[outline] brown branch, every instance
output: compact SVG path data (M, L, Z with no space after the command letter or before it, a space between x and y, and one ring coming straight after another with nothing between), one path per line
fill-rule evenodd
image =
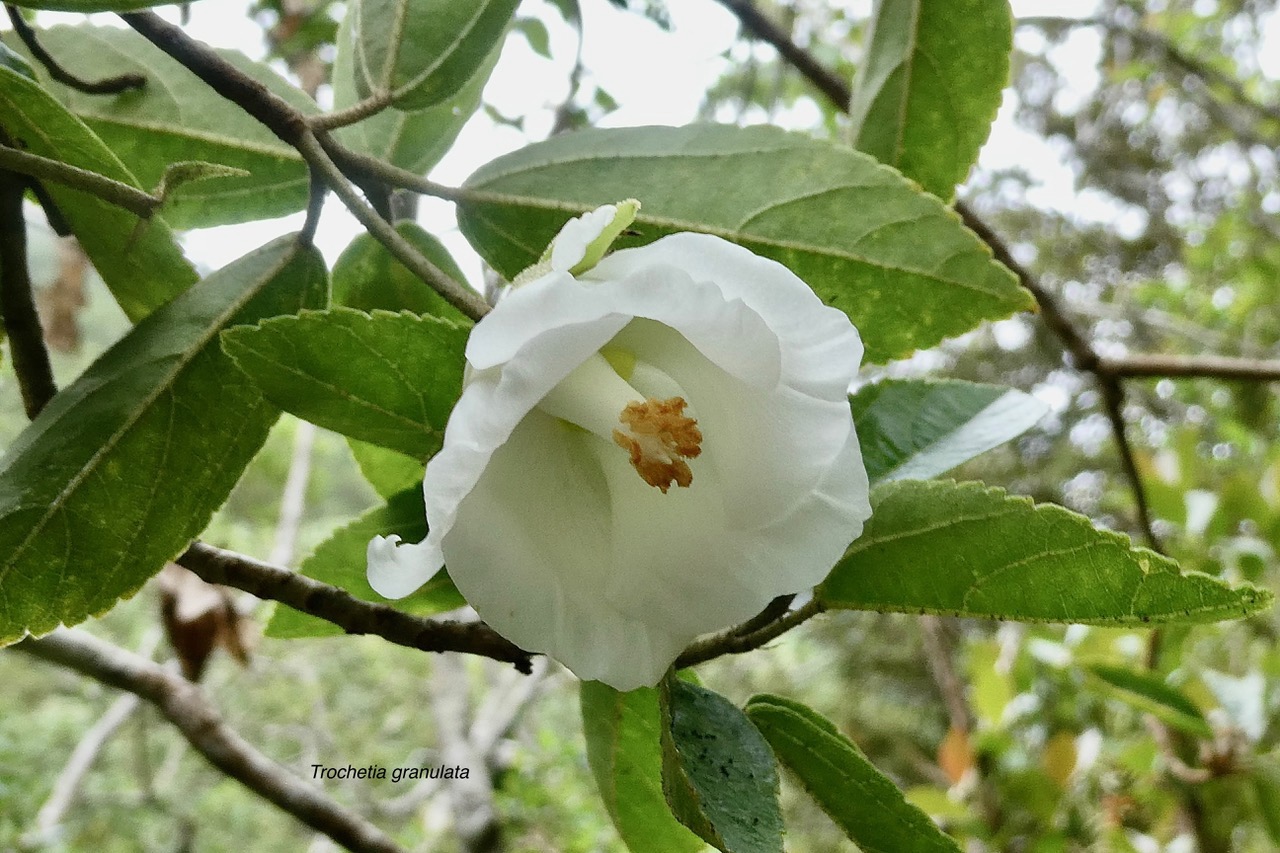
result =
M342 200L361 224L398 260L466 315L477 320L490 310L488 304L475 292L456 282L432 263L395 231L382 212L390 206L385 184L368 180L368 176L349 163L356 155L331 140L323 142L312 131L309 119L263 85L234 66L209 47L189 37L178 27L165 21L152 12L121 14L122 19L168 55L186 67L222 96L235 103L264 125L283 141L297 150L312 169ZM373 205L373 209L361 199L347 177L357 181Z
M783 616L752 632L740 632L740 628L736 627L691 644L678 658L673 665L677 669L690 667L729 654L739 654L757 649L822 612L824 608L816 596L799 608L788 612Z
M0 145L0 167L35 178L60 184L85 192L126 210L143 219L149 218L163 203L163 199L147 193L128 184L111 179L103 175L52 159L33 154L5 145Z
M350 850L377 853L403 853L403 849L378 828L333 801L261 753L227 725L201 688L158 664L75 629L65 629L40 639L28 639L13 647L44 660L68 667L103 683L134 694L156 706L163 716L175 725L192 746L215 767L291 815Z
M308 130L307 118L261 83L233 66L213 50L187 36L180 27L168 22L151 12L120 14L121 19L141 35L192 72L221 95L239 106L288 144L293 146Z
M513 664L523 672L529 672L531 656L482 623L468 623L434 620L417 617L386 605L364 601L339 588L264 562L202 543L195 543L175 561L190 570L207 582L237 588L264 599L274 600L337 625L348 633L377 635L395 644L430 652L460 652L478 655Z
M1264 382L1280 381L1280 361L1237 358L1222 356L1198 356L1136 354L1115 358L1103 358L1098 370L1108 375L1125 377L1207 378Z
M476 321L488 313L490 307L479 294L454 280L432 263L403 237L384 217L364 203L317 138L308 131L298 142L297 149L327 182L357 220L399 261L466 316Z
M97 95L116 94L134 89L143 88L147 82L145 76L135 73L128 73L96 81L88 81L73 74L62 67L57 61L40 43L35 32L27 22L18 8L6 4L6 11L16 34L37 61L42 65L53 80L64 85L85 93Z
M11 355L27 417L34 419L57 392L41 325L35 306L28 265L25 218L23 208L27 179L12 172L0 170L0 306L5 330L10 340Z
M1102 362L1098 354L1061 310L1056 300L1026 267L1017 262L1007 246L990 227L963 203L957 203L956 209L966 225L990 246L996 259L1013 271L1023 285L1036 299L1042 317L1070 355L1076 368L1095 374L1100 384L1123 467L1135 498L1139 524L1147 541L1158 551L1160 546L1151 524L1145 491L1125 430L1122 408L1123 392L1117 377L1100 372ZM836 86L832 74L807 52L792 41L790 36L762 18L752 5L742 0L718 0L735 15L749 32L772 45L815 85L826 94L837 108L848 113L851 97L842 80ZM802 57L799 63L791 59L795 56Z
M767 17L749 0L717 0L736 16L746 31L757 39L770 45L843 112L848 112L852 96L851 86L839 75L827 68L808 51L794 42L790 34Z

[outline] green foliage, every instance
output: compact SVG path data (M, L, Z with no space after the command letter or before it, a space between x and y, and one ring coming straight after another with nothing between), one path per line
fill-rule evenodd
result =
M704 849L704 844L673 817L663 795L662 780L661 716L658 690L648 687L621 693L599 682L587 681L580 685L581 709L588 761L606 809L618 833L632 853L695 853Z
M201 531L263 441L278 413L247 380L238 379L215 338L227 326L323 303L328 294L327 274L317 252L286 236L225 267L147 318L89 368L77 382L60 392L0 458L0 600L0 642L12 642L27 632L38 635L107 610L121 598L132 594Z
M356 236L337 261L333 270L333 303L367 312L379 309L434 315L470 325L469 320L425 283L392 257L388 250L368 233ZM460 284L465 282L465 277L441 242L415 222L407 221L396 224L396 231L436 266Z
M222 336L223 348L277 406L318 425L425 460L439 449L448 415L461 392L466 327L431 316L376 310L371 314L337 306L326 311L308 311L295 316L269 318L257 326L229 330Z
M366 480L381 497L388 498L423 481L425 467L423 462L390 449L349 437L348 442L359 469Z
M198 275L183 256L166 223L159 216L143 222L130 213L89 194L50 182L45 189L128 317L137 321L194 283ZM83 123L28 77L6 65L0 67L0 124L12 144L31 153L83 168L132 186L144 189L115 153Z
M1012 19L1007 0L877 0L865 53L855 81L850 110L855 147L896 168L944 201L951 198L957 184L963 182L986 140L1009 76L1009 57L1012 46Z
M618 247L647 243L674 231L700 231L718 235L787 265L830 304L848 313L861 333L871 362L903 356L975 327L982 320L1003 317L1031 305L1030 297L953 213L863 154L768 127L685 126L571 132L508 154L484 166L467 180L459 205L459 227L487 261L509 278L531 265L569 216L632 196L643 204L633 228L639 236L619 241Z
M766 741L739 708L714 692L670 675L661 684L660 697L663 790L674 815L703 839L725 853L781 853L783 826L777 799L779 783L773 756Z
M1102 664L1088 666L1087 671L1101 683L1107 693L1132 706L1149 713L1171 726L1194 736L1207 738L1212 736L1212 731L1199 708L1184 693L1170 686L1158 677L1117 666Z
M250 174L218 177L176 187L164 204L164 217L174 227L189 228L243 222L287 214L303 209L308 197L308 174L300 155L238 106L222 97L196 76L133 30L86 25L57 26L39 32L40 43L64 66L75 68L87 53L94 57L94 73L103 76L142 74L148 82L143 88L114 95L88 94L51 81L41 65L41 83L104 142L146 189L160 184L170 166L177 161L201 160L243 170ZM235 51L221 51L219 55L305 115L319 112L313 101L270 69Z
M100 12L129 12L168 4L171 0L14 0L13 5L25 8L85 13Z
M886 380L860 389L850 400L865 466L871 481L930 478L945 472L1025 432L1045 414L1047 408L1032 396L1011 389L952 380L946 381Z
M471 3L459 3L448 0L353 0L351 10L352 66L355 89L361 99L387 95L401 109L414 110L432 106L462 90L482 66L503 37L518 0L477 0Z
M1125 536L1093 527L1086 518L1054 505L1039 505L975 483L903 481L882 484L872 490L872 518L816 594L830 608L948 614L969 617L1111 625L1138 625L1156 622L1209 622L1245 616L1270 607L1272 595L1249 585L1234 589L1209 576L1194 573L1180 574L1176 563L1149 550L1134 547Z
M428 172L451 147L462 128L479 106L483 89L498 59L500 48L499 43L462 86L434 105L418 109L391 107L335 132L337 138L354 150L386 161L398 167L420 174ZM347 14L339 30L333 74L335 110L351 107L362 99L356 85L356 49L353 30L354 15Z
M894 853L907 850L921 852L958 853L960 847L940 831L919 808L907 802L896 786L876 769L856 745L840 734L831 722L804 705L778 696L756 695L746 704L746 715L767 740L781 763L797 776L804 788L864 853Z
M406 541L421 541L427 534L421 488L412 488L390 498L385 505L373 509L339 530L317 548L298 568L301 574L344 589L363 601L386 603L368 584L365 569L365 556L368 543L374 536L396 533ZM444 570L412 594L394 603L396 608L420 616L429 616L462 607L466 603ZM337 625L278 604L265 630L267 636L286 639L337 636L343 633Z

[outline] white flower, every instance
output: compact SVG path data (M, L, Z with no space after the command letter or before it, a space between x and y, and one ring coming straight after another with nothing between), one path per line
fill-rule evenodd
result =
M682 233L598 259L635 214L634 202L599 209L567 224L539 265L472 330L467 349L469 379L448 423L443 449L427 465L424 488L429 537L417 546L378 536L369 546L369 583L393 599L414 591L446 563L457 587L489 625L526 650L547 653L585 679L598 679L622 691L656 683L692 638L749 619L776 596L805 590L822 580L869 517L868 486L846 395L863 353L858 334L842 312L826 306L786 267L711 235Z

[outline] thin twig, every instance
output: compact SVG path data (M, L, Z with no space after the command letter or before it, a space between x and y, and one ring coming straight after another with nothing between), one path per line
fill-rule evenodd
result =
M236 588L266 599L274 600L337 625L350 634L373 634L396 644L429 652L453 651L474 654L513 664L524 673L529 671L531 656L482 623L464 623L420 618L388 606L364 601L341 589L273 565L202 543L195 543L176 561L208 582Z
M328 191L328 185L323 178L315 169L309 171L310 178L308 202L303 226L298 235L299 242L305 245L311 245L314 241Z
M692 644L677 659L674 665L677 669L693 666L729 654L739 654L757 649L824 611L824 607L815 596L798 609L790 611L784 616L751 633L737 633L736 627Z
M350 125L377 114L390 106L392 102L391 92L381 92L341 110L337 110L310 118L309 122L314 132L327 131Z
M760 613L731 630L738 635L746 635L754 633L766 627L785 615L789 610L796 596L795 594L788 594L774 598Z
M721 4L733 13L747 31L759 40L770 44L790 64L795 68L841 110L847 112L851 101L851 87L842 77L826 67L805 49L794 42L789 34L767 17L749 0L718 0Z
M85 192L126 210L143 219L149 218L163 203L162 199L130 185L84 169L56 160L29 153L16 148L0 145L0 168L60 184Z
M436 183L420 175L380 159L344 148L329 134L317 132L317 138L325 150L346 175L354 174L367 179L376 181L386 186L410 190L425 195L450 201L456 201L466 198L467 194L465 190Z
M431 286L444 298L471 319L478 320L490 311L490 306L474 291L457 282L433 264L397 232L389 222L375 211L362 199L333 161L315 136L307 131L295 145L303 156L322 176L359 222L398 260L408 269Z
M6 11L16 34L37 61L44 67L51 78L57 82L84 93L98 95L116 94L134 89L143 88L148 80L142 74L128 73L96 81L87 81L67 71L57 61L40 43L36 34L16 7L6 4Z
M229 63L219 54L153 13L122 13L121 18L143 36L194 73L225 98L235 103L263 124L283 141L296 149L316 173L320 175L373 237L383 244L393 256L466 315L477 320L490 310L488 304L475 292L456 282L432 263L398 233L384 217L361 198L335 161L346 162L352 154L331 141L328 147L339 154L331 156L310 128L309 119L263 85ZM364 182L360 186L366 193L376 196L375 205L390 206L385 187L371 189L370 183ZM365 175L356 173L352 178L359 180Z
M1220 356L1198 356L1136 354L1115 358L1103 358L1098 369L1108 375L1123 377L1207 378L1265 382L1280 381L1280 361L1239 358Z
M1095 375L1100 383L1122 463L1137 505L1139 523L1146 540L1158 549L1158 540L1151 525L1145 492L1125 430L1122 408L1123 394L1116 377L1100 373L1101 359L1090 343L1084 338L1060 309L1056 300L1025 267L1017 262L1007 246L990 227L963 203L957 203L956 209L966 225L990 246L996 259L1005 264L1034 296L1045 322L1058 338L1077 368ZM761 17L750 4L739 0L718 0L721 4L733 12L750 32L772 45L785 57L804 56L803 62L792 63L841 110L847 112L851 104L848 89L841 80L839 87L834 86L830 73L806 51L791 40L790 36Z
M156 707L213 766L309 826L350 850L377 853L403 853L403 849L382 831L286 771L229 728L201 688L151 661L75 629L64 629L38 640L28 639L16 645L16 649L72 669L108 685L133 693Z
M286 143L292 145L308 130L307 118L260 82L239 70L210 48L186 35L181 28L164 20L153 12L121 13L120 18L141 35L192 72L221 95L236 104L264 125Z
M57 389L34 300L28 265L25 218L23 208L27 180L12 172L0 170L0 310L3 314L4 328L10 340L10 350L27 417L33 419L56 394Z

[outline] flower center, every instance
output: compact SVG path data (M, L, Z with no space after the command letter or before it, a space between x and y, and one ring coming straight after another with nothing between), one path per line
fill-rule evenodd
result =
M646 483L666 494L673 483L681 487L691 486L692 473L686 460L700 456L703 437L695 419L685 415L686 400L678 396L665 399L648 398L620 374L632 375L638 367L634 355L607 350L589 357L545 396L538 404L539 408L567 424L587 431L626 450L632 466Z
M615 428L612 433L613 442L629 452L631 464L644 481L665 494L673 483L686 489L692 483L692 473L685 459L697 457L701 452L702 435L695 420L683 415L687 403L680 396L664 400L649 399L628 404L619 415L619 422L625 426L625 430Z

